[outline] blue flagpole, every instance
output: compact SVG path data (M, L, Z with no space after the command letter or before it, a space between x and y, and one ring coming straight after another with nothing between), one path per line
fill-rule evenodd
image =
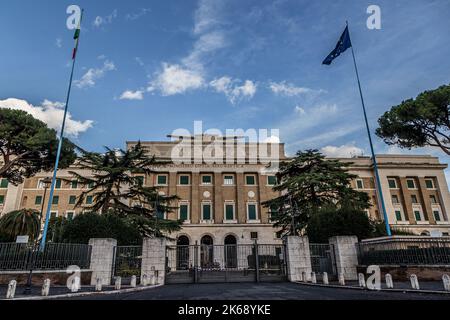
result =
M389 222L386 208L383 195L380 176L379 173L378 166L374 149L372 140L371 133L366 110L365 103L361 87L361 85L354 51L352 43L351 47L353 60L357 79L362 105L366 127L370 145L374 168L376 178L377 190L383 213L386 230L388 236L392 236L392 234ZM348 28L348 21L347 26Z
M51 211L54 194L57 178L57 173L59 165L60 157L63 143L64 133L69 103L72 86L74 71L76 60L77 54L73 58L71 73L69 83L66 101L63 119L59 140L58 148L55 162L55 166L52 179L51 189L49 197L48 202L43 233L40 243L40 251L44 251L46 245L46 241L50 219L51 217ZM81 27L81 23L84 11L82 10L80 18L80 29ZM79 39L78 38L75 55L78 50Z

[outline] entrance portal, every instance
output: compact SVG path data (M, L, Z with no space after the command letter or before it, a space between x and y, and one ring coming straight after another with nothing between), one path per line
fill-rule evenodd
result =
M233 269L237 268L237 242L236 237L232 235L229 235L225 238L224 243L224 249L226 265L226 268Z
M214 267L214 251L213 240L211 236L207 235L205 235L201 240L201 267L204 268L209 269Z
M190 266L190 248L189 246L190 242L188 237L186 236L181 236L177 239L176 256L177 266L177 270L188 270Z

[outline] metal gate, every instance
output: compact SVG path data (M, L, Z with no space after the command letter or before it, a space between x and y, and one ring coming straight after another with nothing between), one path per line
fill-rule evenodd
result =
M310 244L310 249L311 263L312 271L315 272L318 278L321 278L324 272L327 272L330 279L337 278L337 271L336 266L334 246L330 244Z
M183 283L211 283L234 282L277 282L286 280L285 250L283 245L266 245L255 244L251 245L204 245L182 246L168 246L166 249L166 284Z
M139 283L141 273L142 257L142 246L118 246L114 248L114 253L113 278L120 276L122 279L122 283L127 284L131 283L131 277L136 276Z

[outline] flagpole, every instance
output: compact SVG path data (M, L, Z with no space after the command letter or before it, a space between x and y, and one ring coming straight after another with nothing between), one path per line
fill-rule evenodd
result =
M388 236L392 236L391 228L390 227L382 190L381 181L379 173L378 166L375 153L369 124L366 110L365 103L361 87L361 84L358 70L354 51L352 43L351 47L352 55L356 74L362 105L366 127L370 145L374 168L378 193L383 213L386 230ZM348 28L348 20L346 23Z
M55 162L55 166L53 174L50 195L48 200L48 204L46 213L43 233L40 244L40 251L44 251L46 245L46 241L49 224L51 216L51 211L54 194L55 189L56 185L57 175L62 148L66 121L73 80L74 70L76 62L76 52L78 51L79 39L77 41L73 58L71 71L68 89L67 94L65 107L62 125L59 140L58 148ZM81 29L81 24L84 11L82 9L79 24Z

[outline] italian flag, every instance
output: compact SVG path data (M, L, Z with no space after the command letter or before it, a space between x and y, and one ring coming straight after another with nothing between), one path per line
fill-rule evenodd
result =
M75 60L78 48L79 40L81 32L81 23L82 17L81 15L79 23L74 35L75 45L74 49L73 50L72 59Z

